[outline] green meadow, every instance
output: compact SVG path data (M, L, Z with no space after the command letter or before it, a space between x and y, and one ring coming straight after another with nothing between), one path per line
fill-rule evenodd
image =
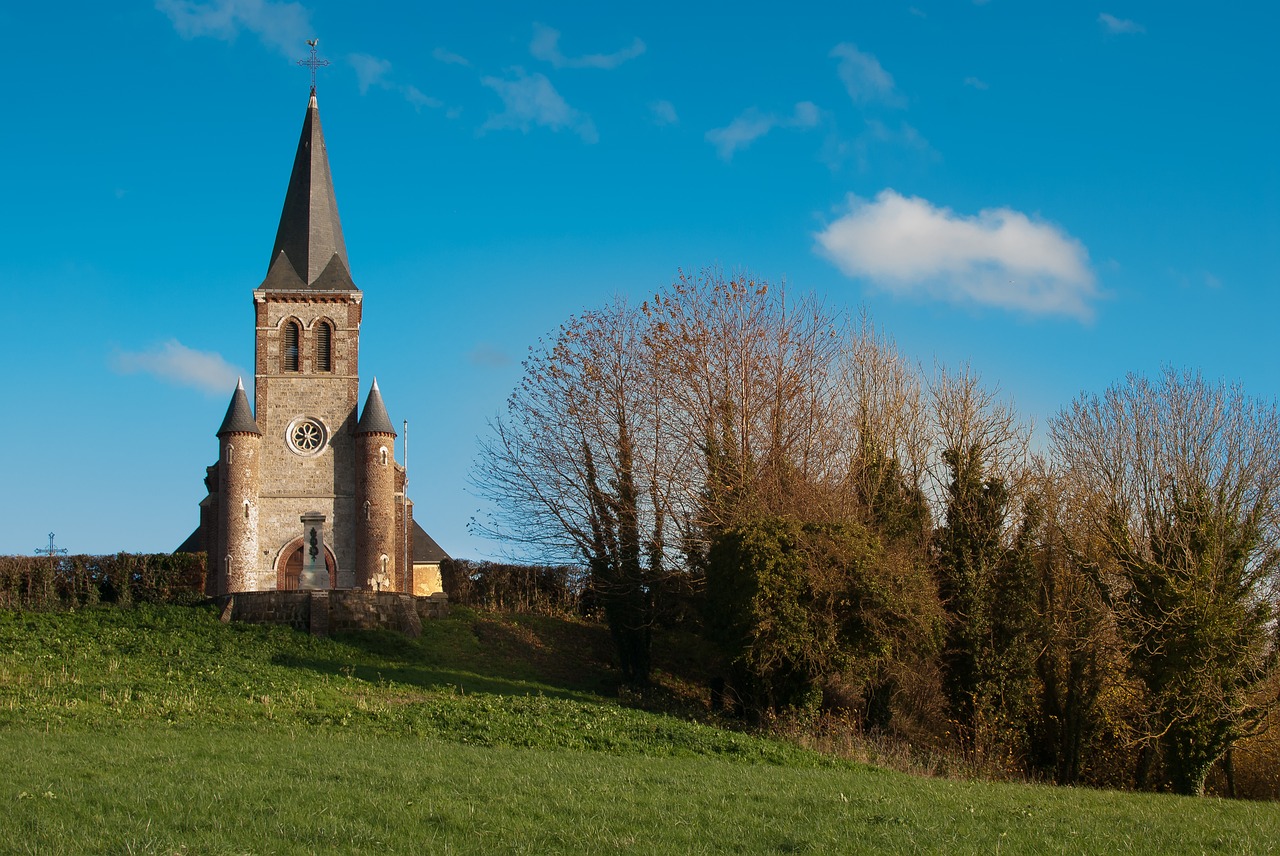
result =
M540 617L491 615L457 608L449 619L426 624L421 640L377 632L320 640L282 628L221 624L209 608L139 606L58 613L0 613L0 851L17 853L611 853L1280 853L1280 807L1270 804L922 778L871 768L711 724L672 692L660 712L618 702L610 681L607 634L595 625ZM680 687L678 670L663 676L667 686Z

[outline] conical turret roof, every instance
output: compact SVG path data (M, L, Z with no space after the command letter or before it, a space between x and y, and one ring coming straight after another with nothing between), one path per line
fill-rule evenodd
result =
M315 94L312 90L281 215L264 288L277 289L296 282L277 268L283 259L288 262L305 290L340 291L358 290L352 281Z
M396 435L381 395L377 382L375 378L361 414L358 424L356 434L382 433Z
M217 436L232 433L249 433L261 436L261 432L252 413L241 378L238 383L221 426L217 432Z

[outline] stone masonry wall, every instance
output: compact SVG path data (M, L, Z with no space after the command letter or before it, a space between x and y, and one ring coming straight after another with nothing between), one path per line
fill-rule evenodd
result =
M273 589L276 584L276 566L284 546L301 533L300 515L314 511L324 514L328 542L337 562L337 586L355 586L356 466L355 429L359 390L358 357L361 294L357 293L282 293L259 291L255 293L257 324L255 362L255 417L263 434L257 574L250 586L255 589ZM327 434L323 451L313 456L301 455L290 448L286 436L292 423L305 416L321 421ZM287 319L295 319L302 328L299 344L299 372L282 371L282 326ZM316 372L315 329L322 319L332 325L332 372Z
M225 595L214 600L222 610L224 620L290 626L294 629L319 635L350 630L387 629L397 630L413 637L421 635L421 621L447 617L448 601L443 592L424 598L402 593L355 590L333 590L323 592L301 591L259 591Z

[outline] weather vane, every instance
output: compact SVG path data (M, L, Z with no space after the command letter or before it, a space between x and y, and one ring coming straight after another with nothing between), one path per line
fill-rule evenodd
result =
M296 63L301 66L305 66L310 69L311 77L311 91L314 95L316 88L316 70L320 67L327 67L332 63L327 59L320 59L317 55L317 51L318 39L311 39L306 41L310 48L310 55L307 59L297 60Z

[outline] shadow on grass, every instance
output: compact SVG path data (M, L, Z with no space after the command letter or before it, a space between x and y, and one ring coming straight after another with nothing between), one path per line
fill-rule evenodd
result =
M363 631L337 634L323 647L334 656L314 656L317 652L279 654L272 659L276 665L375 683L390 682L427 691L458 690L463 692L515 696L537 695L582 701L617 694L617 678L609 663L608 632L595 624L538 616L493 615L458 610L454 617L424 624L423 635L415 640L390 630Z
M482 693L512 696L536 695L582 701L598 698L598 694L561 688L535 682L515 680L445 668L404 665L364 665L341 659L308 658L291 655L280 655L272 660L275 665L312 671L321 674L351 678L373 684L394 683L429 691L460 690L465 693Z

